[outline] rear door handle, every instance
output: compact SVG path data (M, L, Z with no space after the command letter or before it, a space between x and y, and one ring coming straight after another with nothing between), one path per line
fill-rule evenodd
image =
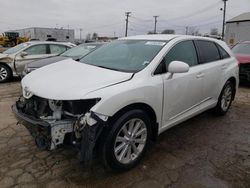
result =
M196 78L203 78L204 77L204 73L198 73L196 76Z

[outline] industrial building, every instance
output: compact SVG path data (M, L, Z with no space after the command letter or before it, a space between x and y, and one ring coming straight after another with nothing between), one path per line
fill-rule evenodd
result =
M69 42L74 42L75 39L74 34L74 30L72 29L68 29L50 28L32 27L33 28L28 28L16 30L14 30L14 32L18 32L20 37L26 37L30 39L31 40L50 41L54 41Z
M226 26L225 39L226 43L230 45L234 45L239 42L248 40L249 42L250 40L250 12L246 13L244 13L231 19L226 22Z

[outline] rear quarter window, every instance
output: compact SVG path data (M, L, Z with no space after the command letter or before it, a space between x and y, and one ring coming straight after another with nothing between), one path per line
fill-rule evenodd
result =
M218 43L217 46L219 50L221 56L221 60L222 59L230 58L230 56L224 48L222 48Z
M207 63L219 60L221 59L219 51L215 43L210 41L206 41L198 40L194 42L197 48L199 56L199 63L204 64L202 63Z

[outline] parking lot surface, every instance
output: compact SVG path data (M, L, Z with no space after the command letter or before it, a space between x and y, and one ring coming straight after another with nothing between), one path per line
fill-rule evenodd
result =
M153 187L203 188L250 187L250 87L241 87L238 92L235 100L229 113L223 117L219 117L207 112L202 114L175 127L160 135L159 139L147 153L145 157L137 167L125 173L115 173L105 172L98 160L94 160L92 167L87 169L80 165L78 160L76 151L68 147L61 148L52 152L37 149L32 138L24 127L16 124L16 120L13 115L10 108L20 94L20 82L17 80L10 83L0 84L0 187L110 187L136 187L140 188Z

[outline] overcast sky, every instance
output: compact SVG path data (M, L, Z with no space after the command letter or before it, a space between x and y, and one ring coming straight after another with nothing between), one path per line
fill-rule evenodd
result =
M125 12L128 11L132 12L129 25L128 35L144 34L153 29L154 25L153 15L159 16L158 20L157 29L159 31L166 29L175 29L178 34L184 34L186 26L192 26L197 28L201 33L209 32L211 28L217 28L221 31L222 19L222 11L219 10L224 6L222 0L0 0L0 32L13 29L19 29L29 27L47 27L68 28L75 29L75 34L78 39L81 27L83 29L82 36L85 37L87 33L97 32L101 36L123 36L125 28ZM250 12L250 0L228 0L227 19L231 18L245 12Z

